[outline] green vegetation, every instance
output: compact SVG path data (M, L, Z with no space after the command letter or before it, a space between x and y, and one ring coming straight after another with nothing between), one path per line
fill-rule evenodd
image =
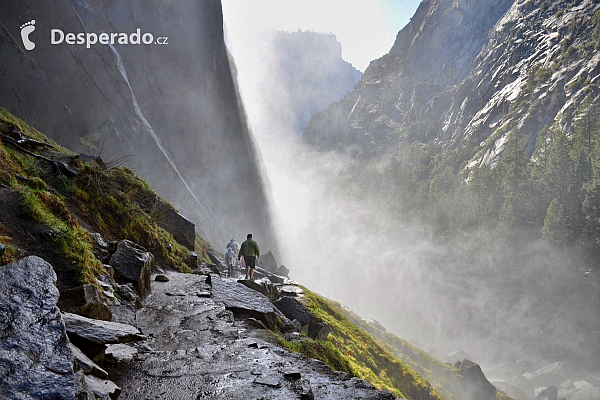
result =
M23 214L40 222L50 229L49 233L55 242L58 251L73 267L74 272L78 281L88 283L95 281L95 277L103 272L102 264L95 257L93 253L93 242L87 231L80 226L67 209L61 198L43 189L33 189L25 186L21 186L17 189L21 197Z
M366 168L351 171L348 180L356 181L362 192L372 190L387 194L389 204L399 218L408 220L416 216L420 221L425 222L442 241L466 232L472 235L484 231L494 236L491 242L510 242L519 240L514 232L522 232L527 242L543 238L552 244L560 244L566 252L575 245L584 250L586 261L576 267L585 270L598 267L600 259L600 212L599 208L600 166L600 113L590 91L587 100L578 105L575 121L574 133L568 136L555 127L546 127L538 134L535 149L530 143L528 153L525 149L527 140L515 124L508 124L489 139L478 154L482 156L501 137L508 136L502 158L496 166L477 165L465 169L466 161L475 155L478 148L472 145L443 153L436 143L413 143L397 150L395 155L373 163ZM545 77L549 71L538 67L530 75L532 81L537 82Z
M190 272L187 262L189 251L183 246L175 241L170 233L157 226L156 222L159 212L156 207L158 196L147 183L137 176L128 167L109 168L101 160L96 160L91 164L82 164L81 174L73 181L72 188L74 199L86 219L93 221L98 231L107 237L127 239L134 241L153 253L156 257L161 258L171 267L183 272ZM199 255L205 255L206 247L199 248Z
M156 255L158 263L188 272L189 251L174 240L171 234L157 225L157 219L166 207L172 207L158 196L146 182L134 174L129 168L106 164L98 158L88 163L78 156L47 139L44 135L4 110L0 108L0 130L5 140L0 135L0 182L19 195L22 216L29 218L47 227L49 235L54 243L53 252L71 266L76 280L82 283L94 283L97 275L103 273L103 267L93 254L93 243L87 229L82 226L82 220L109 240L131 239ZM42 160L14 147L9 142L15 140L15 136L38 141L34 145L35 149L30 151L46 159ZM58 174L50 163L57 161L71 165L79 171L74 177ZM211 247L202 238L196 238L197 251L201 260L207 260L206 251ZM9 245L1 263L13 262L19 254L16 247ZM2 243L12 243L12 237L0 230Z
M457 378L458 370L453 366L436 359L405 341L368 323L352 312L344 308L337 302L326 299L303 287L306 294L304 304L316 318L327 323L332 330L326 341L317 341L307 338L289 343L279 336L279 342L288 349L325 362L335 370L342 371L368 381L379 389L387 390L396 396L410 399L420 397L426 392L434 399L458 400L463 396L461 379ZM510 399L502 393L498 392L497 399Z
M341 306L337 303L326 299L304 288L306 294L305 305L318 319L327 323L331 329L331 333L326 341L316 341L307 339L294 343L281 342L288 348L325 362L334 369L343 371L368 381L381 390L387 390L398 397L414 398L426 392L430 393L431 398L436 399L444 398L427 381L404 362L396 357L385 347L374 338L349 320L341 311Z

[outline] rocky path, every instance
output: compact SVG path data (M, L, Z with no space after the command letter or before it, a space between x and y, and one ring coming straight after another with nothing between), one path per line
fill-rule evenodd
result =
M152 292L144 301L144 306L136 315L136 325L149 338L144 344L120 345L120 349L112 349L115 357L135 357L131 363L117 363L110 373L110 378L122 388L120 399L312 399L395 399L390 393L376 390L369 383L332 370L323 363L286 350L280 347L274 338L256 319L242 317L238 310L235 317L218 297L228 293L239 293L242 285L231 279L210 275L212 285L207 282L207 275L182 274L173 272L168 274L169 282L152 282ZM212 294L217 279L220 294ZM256 293L256 302L264 301L265 297Z

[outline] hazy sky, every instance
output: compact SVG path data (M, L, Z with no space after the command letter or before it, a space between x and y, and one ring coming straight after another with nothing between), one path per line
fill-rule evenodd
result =
M363 73L369 62L382 56L389 51L399 30L406 25L418 6L420 0L244 0L222 0L225 23L225 28L229 46L233 48L240 43L239 37L247 37L258 32L271 29L293 31L300 29L334 33L342 45L343 57Z

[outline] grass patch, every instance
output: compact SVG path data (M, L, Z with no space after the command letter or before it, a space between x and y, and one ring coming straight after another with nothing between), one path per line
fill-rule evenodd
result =
M350 321L339 309L339 303L328 300L314 293L303 287L306 294L305 305L318 319L327 323L332 330L326 342L318 342L307 340L301 341L297 344L292 344L288 347L314 358L324 361L334 368L368 381L379 389L389 391L397 397L405 397L409 399L420 398L443 399L437 390L430 385L428 381L418 374L408 365L396 357L387 349L366 332Z
M156 220L160 211L155 207L159 197L146 182L134 174L130 169L125 167L111 168L100 162L95 162L91 165L84 164L80 174L73 183L73 191L75 200L87 219L93 222L101 233L109 237L121 239L128 239L142 246L162 260L169 266L181 272L191 272L188 266L189 250L177 242L170 233L157 225Z
M18 191L21 198L21 213L41 223L50 229L49 233L56 245L56 252L61 255L71 264L77 280L82 283L94 283L96 276L101 274L104 270L102 265L93 254L93 242L87 230L83 229L71 215L61 198L49 192L30 188L26 186L21 186Z
M93 254L93 243L88 231L79 224L75 215L82 218L108 240L128 239L142 246L154 254L158 262L183 272L189 272L189 250L177 242L169 232L158 226L157 220L165 209L174 207L157 195L147 182L137 176L131 169L118 166L120 160L108 165L98 158L88 164L78 156L49 140L42 134L0 107L0 132L10 137L21 135L52 146L52 151L48 151L44 145L33 152L66 162L80 171L76 178L60 175L44 168L43 162L0 141L0 182L18 192L21 202L21 214L46 226L55 244L56 254L61 255L73 268L77 280L83 283L95 282L95 275L102 273L103 267ZM210 249L209 243L198 237L196 243L200 261L209 261L206 251ZM16 249L13 256L10 250L3 259L17 257Z

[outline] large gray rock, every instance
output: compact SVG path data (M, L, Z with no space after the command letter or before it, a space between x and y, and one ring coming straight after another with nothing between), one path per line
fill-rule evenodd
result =
M172 234L175 240L186 247L191 251L195 251L195 225L158 197L156 197L155 204L153 205L154 211L157 216L157 224L162 228Z
M120 278L133 282L139 295L143 298L150 292L151 288L150 278L152 269L153 269L155 260L153 255L142 247L128 240L123 240L118 243L116 252L111 256L109 264L113 267Z
M273 303L285 316L291 320L297 319L302 325L308 325L313 318L312 316L296 298L290 297L284 297L279 300Z
M273 285L271 281L267 277L256 281L244 279L242 280L238 280L238 282L249 288L254 290L262 294L268 298L272 302L276 301L280 296L278 288Z
M108 262L110 257L109 246L107 242L105 242L100 233L89 233L94 242L93 252L97 259L104 263Z
M331 331L331 329L327 323L315 320L312 320L308 326L308 330L307 335L311 338L315 340L326 340L328 336Z
M295 297L284 297L274 303L274 304L289 320L296 320L300 322L301 326L300 332L306 334L313 339L318 340L325 340L330 332L330 327L324 322L317 320Z
M269 251L265 254L260 256L258 260L258 266L269 272L274 273L276 273L278 266L274 256L271 251Z
M130 325L113 322L96 320L84 317L76 314L68 313L63 313L63 318L66 330L70 337L82 339L98 344L106 344L125 343L135 341L145 340L146 336L142 335L138 329Z
M462 385L463 395L463 400L495 400L497 390L487 379L478 364L466 359L456 365L459 367L459 374L464 377L464 385Z
M223 261L218 258L213 252L209 251L207 253L211 261L218 269L218 271L224 271L227 269L226 268L223 263Z
M113 400L117 399L121 391L121 390L114 382L107 380L101 379L95 376L89 375L85 375L85 383L87 386L94 394L99 400Z
M59 305L62 310L72 312L90 318L108 321L112 321L112 313L109 307L109 303L114 301L109 300L106 295L102 292L98 286L91 284L86 284L75 288L63 291L60 296L59 301Z
M74 399L78 388L76 376L73 369L73 354L61 318L60 312L56 305L60 293L55 285L56 275L51 265L39 257L27 257L17 262L8 264L0 268L0 335L0 397L8 399Z
M224 304L225 308L233 312L237 315L247 316L255 318L263 322L267 327L272 329L280 327L285 317L276 309L266 296L239 283L222 279L218 274L210 274L210 283L212 286L213 299Z
M289 278L289 269L284 265L280 265L275 272L277 275Z
M95 363L88 357L77 347L70 343L70 347L73 353L74 359L74 369L77 370L83 371L84 374L90 374L102 379L108 379L108 374L105 370L100 367Z

